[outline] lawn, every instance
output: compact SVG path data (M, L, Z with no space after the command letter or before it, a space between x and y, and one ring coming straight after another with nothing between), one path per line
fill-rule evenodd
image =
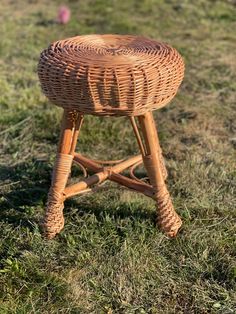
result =
M232 0L219 1L161 0L132 0L120 1L90 0L65 2L71 9L72 15L69 24L61 25L54 23L60 1L33 0L21 1L2 0L0 4L0 133L1 137L0 152L0 313L72 313L127 314L218 313L225 314L236 313L236 292L235 288L236 270L236 161L236 104L235 100L236 86L236 2ZM66 224L63 232L53 240L47 241L41 236L39 224L43 214L59 135L62 110L50 104L41 91L36 71L40 52L53 41L80 34L101 33L140 34L170 43L183 55L186 65L185 79L177 95L170 105L154 113L169 174L168 184L176 210L183 219L183 227L175 239L166 238L155 226L155 205L153 201L111 183L104 185L101 191L68 200L65 207ZM138 149L128 120L124 118L98 118L87 115L76 150L86 155L101 159L117 159L137 153ZM75 168L72 174L81 175L80 171Z

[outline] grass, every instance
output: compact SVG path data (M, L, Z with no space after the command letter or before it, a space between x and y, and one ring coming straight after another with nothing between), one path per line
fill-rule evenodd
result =
M129 314L214 313L228 314L236 312L236 297L235 293L236 263L235 257L236 187L235 153L236 145L236 109L235 98L236 86L235 61L236 37L236 10L235 1L146 0L108 1L103 0L71 1L67 3L72 11L71 22L64 27L53 23L60 1L18 1L2 0L0 6L0 68L0 132L1 136L0 153L1 192L0 231L0 313L125 313ZM89 194L66 202L65 212L66 224L62 233L53 241L45 241L41 236L38 223L43 215L60 126L61 109L50 105L40 90L36 69L40 51L54 40L85 33L127 33L140 34L168 42L180 51L186 61L186 76L179 93L169 106L155 113L155 118L158 123L161 141L169 173L168 183L176 209L183 219L184 223L182 230L176 239L169 240L154 227L155 207L152 201L111 184L106 185L107 189L93 195ZM128 122L121 118L114 119L87 117L81 133L78 150L95 158L118 158L135 153L138 149ZM76 169L73 174L81 174Z

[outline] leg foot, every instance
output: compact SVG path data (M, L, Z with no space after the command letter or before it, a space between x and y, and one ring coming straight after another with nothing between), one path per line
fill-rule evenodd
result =
M44 235L49 239L51 239L64 228L64 223L63 211L64 205L64 195L63 193L70 173L73 157L72 155L62 154L58 153L55 163L54 168L51 187L48 196L47 206L45 215L42 226L43 227Z
M164 187L159 188L156 195L157 201L157 224L162 231L167 235L170 237L175 237L178 231L182 224L182 222L180 218L177 213L176 213L174 208L168 191L165 185Z
M161 230L167 235L171 237L175 237L182 223L181 220L175 211L170 197L169 193L165 184L165 177L167 176L167 172L162 158L162 154L154 121L153 116L151 112L148 112L143 115L139 116L139 120L145 143L146 148L145 153L143 157L144 164L146 169L152 186L155 192L155 196L157 203L157 223Z
M64 228L64 219L63 212L65 196L64 192L68 179L71 169L75 147L79 131L82 121L82 117L75 112L70 112L64 111L60 139L58 147L58 151L54 166L51 185L48 195L48 199L47 204L45 215L43 220L42 227L44 234L48 239L51 239Z
M51 239L53 238L63 229L64 225L64 218L63 214L64 204L56 204L48 203L47 205L46 212L43 223L42 227L43 229L44 235L47 239Z

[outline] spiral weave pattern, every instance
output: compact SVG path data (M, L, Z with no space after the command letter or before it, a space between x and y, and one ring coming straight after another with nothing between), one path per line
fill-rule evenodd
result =
M38 72L43 92L53 103L68 110L75 110L82 113L101 115L140 115L148 111L160 108L167 104L174 96L183 78L184 70L184 63L179 53L173 48L166 44L139 36L121 35L88 35L84 36L78 36L52 43L48 48L42 52L38 66Z
M180 218L176 212L175 211L168 191L165 185L163 186L158 188L156 196L157 200L157 223L160 228L164 233L170 237L175 237L178 231L182 224L182 222Z

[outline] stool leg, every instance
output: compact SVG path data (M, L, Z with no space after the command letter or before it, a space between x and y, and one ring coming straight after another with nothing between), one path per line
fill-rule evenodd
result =
M157 202L157 222L160 229L170 237L174 237L177 233L182 223L180 218L175 211L168 191L164 181L164 173L161 160L161 152L157 133L152 113L148 112L143 115L138 117L143 136L145 142L146 150L145 155L143 155L143 159L150 181L150 182L154 189Z
M43 227L44 235L49 239L51 239L64 228L64 219L63 212L65 196L64 197L64 192L71 169L73 158L73 156L80 127L82 123L82 116L78 115L77 113L73 112L64 111L62 122L60 140L59 139L58 149L53 171L51 186L48 194L48 198L47 205L42 227Z

